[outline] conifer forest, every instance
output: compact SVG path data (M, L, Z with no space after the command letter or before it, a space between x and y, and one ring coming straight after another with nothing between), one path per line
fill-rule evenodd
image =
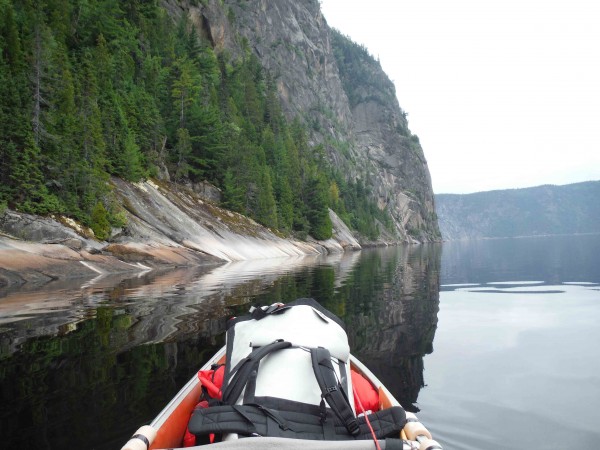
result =
M328 162L323 146L310 143L308 127L302 119L284 116L273 79L242 39L240 56L234 57L225 50L218 52L190 26L186 18L176 21L156 1L82 0L0 0L0 209L11 208L36 215L62 214L92 228L99 239L108 237L111 226L124 226L123 207L112 193L111 177L117 177L133 182L149 178L169 179L177 183L209 182L221 190L223 207L248 215L260 223L287 235L328 239L333 231L327 208L333 209L352 228L369 237L377 237L372 218L379 217L384 224L386 215L373 204L363 183L349 181Z

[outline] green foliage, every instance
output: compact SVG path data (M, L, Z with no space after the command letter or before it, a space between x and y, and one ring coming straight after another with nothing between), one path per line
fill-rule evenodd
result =
M334 55L340 69L340 74L344 89L352 107L361 102L372 101L382 104L389 102L389 98L395 98L395 89L393 84L382 71L380 63L372 57L364 46L356 43L336 30L332 30L332 44ZM365 97L366 92L370 92L369 97Z
M329 216L328 207L328 186L327 181L323 175L317 174L310 179L307 185L307 193L308 219L310 227L310 234L317 239L324 240L332 237L332 224Z
M112 206L110 175L136 182L166 166L174 179L181 182L206 180L222 188L224 206L250 216L265 225L304 238L309 233L320 240L332 236L328 209L332 207L359 230L366 229L371 208L365 207L365 194L352 189L330 169L323 147L309 144L307 125L294 118L290 123L282 111L274 77L266 73L247 41L242 38L243 56L233 61L225 51L216 54L209 41L199 36L185 14L176 25L157 2L121 2L117 0L42 0L35 2L0 0L0 159L0 200L10 207L38 214L60 212L91 225L99 239L107 238L111 225L124 226L125 216Z
M176 179L181 180L187 178L190 170L189 161L192 149L189 131L185 128L181 128L177 130L177 138L174 155L175 167L175 171L174 175Z
M222 189L223 191L223 205L227 208L237 212L242 212L244 209L244 190L231 169L227 169L224 177Z
M269 169L266 167L262 167L261 174L258 180L258 192L256 206L256 217L258 221L268 227L277 228L277 211L275 199L272 186L271 177L269 173Z
M370 239L377 239L381 233L376 222L381 223L391 232L393 222L389 214L386 210L381 210L371 198L369 190L365 187L365 183L360 179L355 182L349 181L345 181L341 174L335 173L334 178L339 190L340 201L333 205L333 208L344 221L347 224L353 229L357 230L360 234Z
M110 223L108 219L108 213L106 209L102 203L98 202L94 207L91 214L91 220L90 227L94 232L95 236L100 240L106 240L110 235L111 227Z
M127 224L127 218L125 212L122 210L120 210L116 212L110 212L108 218L110 225L116 228L122 228L126 226Z

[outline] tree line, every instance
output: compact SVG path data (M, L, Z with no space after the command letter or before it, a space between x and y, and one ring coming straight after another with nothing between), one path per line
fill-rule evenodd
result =
M124 226L125 216L111 189L111 175L135 182L167 172L174 182L209 181L221 189L223 206L255 218L259 223L287 234L324 239L331 237L330 206L358 230L373 209L364 184L349 182L328 163L324 147L309 144L307 127L299 119L289 120L283 114L274 81L242 39L240 56L233 57L227 51L215 52L209 42L199 36L185 16L177 22L154 0L121 2L117 0L0 0L0 204L33 214L62 213L92 228L99 239L108 237L111 226ZM362 227L376 235L376 229Z

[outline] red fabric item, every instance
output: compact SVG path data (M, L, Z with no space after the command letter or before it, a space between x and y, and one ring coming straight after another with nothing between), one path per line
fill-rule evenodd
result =
M201 383L207 390L211 398L218 399L222 398L221 388L223 383L224 373L224 365L220 365L216 370L202 370L198 372L198 377ZM184 447L191 447L196 445L196 436L190 433L188 427L186 430L183 441ZM209 406L208 401L204 400L196 405L194 409L201 408L206 408ZM211 444L214 440L214 434L210 434L210 438Z
M351 375L353 387L354 403L355 403L356 413L359 414L369 410L373 412L379 411L380 408L379 403L379 393L367 379L359 373L351 369ZM361 403L364 409L364 410L360 408Z
M183 444L184 447L191 447L196 445L196 437L194 434L190 433L189 428L186 427L186 430L184 435ZM208 401L204 400L203 400L196 405L194 409L202 408L206 408L209 406Z
M195 446L196 442L196 436L190 433L188 428L187 430L187 427L186 429L183 441L183 447L188 448L186 447L191 447Z
M221 387L223 383L224 373L224 365L220 365L216 370L202 370L198 372L198 377L203 386L206 388L211 398L218 399L222 399Z
M216 386L220 389L221 389L223 383L224 377L224 373L225 365L221 365L215 370L214 375L213 381Z

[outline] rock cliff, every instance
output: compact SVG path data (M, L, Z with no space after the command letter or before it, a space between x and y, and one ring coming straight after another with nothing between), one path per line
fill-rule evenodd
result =
M254 52L275 81L287 118L299 117L310 126L313 144L321 144L325 147L330 163L339 168L353 181L361 180L381 210L387 210L393 222L393 236L383 236L383 241L420 242L439 240L440 236L434 209L434 200L428 167L417 137L410 134L405 114L399 106L393 84L381 68L380 64L358 46L329 27L316 0L256 0L248 1L226 0L208 0L194 6L188 1L164 0L163 5L174 16L189 15L200 33L211 41L217 51L225 50L235 55L247 49ZM363 76L358 85L347 81L357 76L357 66ZM349 58L348 48L355 50Z
M334 227L334 237L326 241L296 241L284 238L244 216L220 208L188 188L169 183L156 184L151 181L134 184L113 178L114 190L126 208L127 224L123 229L114 230L110 242L100 242L94 239L92 232L63 217L44 218L8 211L0 215L0 287L27 283L42 284L60 278L95 276L134 271L144 272L154 268L180 266L190 266L283 257L340 253L347 249L361 249L359 244L348 229L331 210L330 214Z
M440 239L429 172L418 138L409 132L406 116L398 104L393 84L382 70L379 63L362 48L328 26L317 0L255 0L249 1L227 0L163 0L160 4L175 20L186 15L197 32L207 39L217 52L227 52L234 60L246 52L254 52L275 84L287 119L298 119L309 127L312 146L322 146L330 164L369 195L380 211L385 211L389 224L376 220L381 238L371 244L436 241ZM99 243L84 231L75 232L65 218L45 219L9 212L0 217L0 227L8 236L0 239L0 284L30 281L41 281L67 275L98 274L168 265L184 265L344 251L361 247L344 222L330 210L330 217L334 227L333 238L327 241L298 241L287 239L245 217L217 208L205 192L204 201L191 190L165 182L161 186L150 181L134 184L115 179L112 186L127 211L127 227L113 234L109 243ZM37 242L27 244L12 237Z

